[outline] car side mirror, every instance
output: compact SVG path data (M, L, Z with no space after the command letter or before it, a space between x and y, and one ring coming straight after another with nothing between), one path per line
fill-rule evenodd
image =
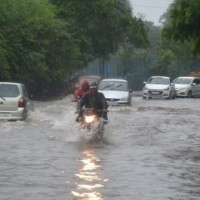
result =
M148 82L143 82L143 84L146 84Z

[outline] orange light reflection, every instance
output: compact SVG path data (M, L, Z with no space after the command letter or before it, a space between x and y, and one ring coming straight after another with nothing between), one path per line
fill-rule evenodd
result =
M77 174L75 175L81 179L83 179L91 182L95 180L101 180L98 176L94 174L92 175L91 175L80 173L81 174Z
M72 194L77 197L81 197L81 200L102 200L104 199L102 195L98 190L99 189L104 187L102 179L99 175L99 170L101 166L101 160L97 158L92 150L86 150L83 152L85 156L81 161L83 164L83 166L81 166L79 173L75 174L80 180L80 183L77 183L76 190L77 191L72 191Z
M79 193L72 191L72 194L77 197L82 197L82 200L103 200L103 198L101 194L97 192L85 193Z

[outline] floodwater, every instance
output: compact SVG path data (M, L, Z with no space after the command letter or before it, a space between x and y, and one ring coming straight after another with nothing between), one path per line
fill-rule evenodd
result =
M69 97L59 100L44 102L35 102L35 111L29 113L28 119L24 122L19 121L15 122L0 121L0 200L123 200L199 200L200 194L200 131L199 127L200 105L200 99L191 99L183 98L172 100L144 100L138 96L132 96L132 107L119 107L109 108L109 123L105 128L104 142L97 144L87 144L84 138L84 133L75 122L75 104L71 102Z

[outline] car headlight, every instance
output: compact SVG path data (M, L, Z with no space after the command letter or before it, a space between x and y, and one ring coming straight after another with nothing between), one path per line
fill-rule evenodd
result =
M185 91L189 88L177 88L177 90L181 91Z
M169 87L168 87L164 89L164 91L168 91L169 89Z
M121 98L121 101L127 101L128 99L128 97L125 97Z
M144 86L143 90L148 90L148 87Z

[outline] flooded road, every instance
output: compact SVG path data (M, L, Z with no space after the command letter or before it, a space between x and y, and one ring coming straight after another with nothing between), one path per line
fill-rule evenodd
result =
M69 97L57 101L41 102L35 102L35 111L30 114L25 122L14 122L0 121L0 200L81 200L199 200L200 192L200 131L199 127L200 105L200 99L188 99L184 98L173 100L144 100L136 95L132 100L132 107L109 108L109 123L105 128L105 134L104 143L87 145L82 136L83 133L75 122L75 104L71 102Z

